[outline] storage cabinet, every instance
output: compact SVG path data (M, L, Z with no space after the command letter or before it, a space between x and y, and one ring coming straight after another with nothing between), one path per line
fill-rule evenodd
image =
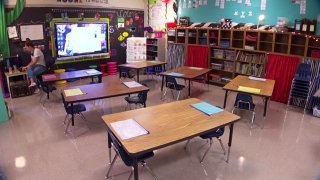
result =
M146 48L147 60L159 60L164 61L165 59L164 55L165 53L165 49L164 51L165 46L164 39L162 38L159 39L155 38L147 38Z
M274 52L286 54L288 54L289 46L289 34L285 33L276 33L275 38L275 45Z
M258 46L258 50L262 51L273 52L274 47L274 43L273 43L275 39L274 39L275 37L273 32L260 32L259 42Z
M234 30L232 36L232 47L235 48L242 48L243 50L244 46L244 31L242 30Z
M307 40L306 42L306 36L304 35L296 34L292 34L291 39L290 50L290 54L294 55L305 56L305 49L307 48L305 48L307 44L306 45Z
M233 79L234 75L234 66L236 51L234 50L225 49L221 48L211 48L210 51L210 63L209 68L211 68L212 72L210 81L213 83L221 84L225 84L229 82Z

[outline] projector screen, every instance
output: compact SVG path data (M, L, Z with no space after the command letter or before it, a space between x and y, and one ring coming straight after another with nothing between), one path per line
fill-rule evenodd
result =
M63 57L68 57L85 55L94 54L106 54L108 51L108 24L105 22L56 22L55 25L55 35L56 41L55 45L56 53L57 57L63 59Z

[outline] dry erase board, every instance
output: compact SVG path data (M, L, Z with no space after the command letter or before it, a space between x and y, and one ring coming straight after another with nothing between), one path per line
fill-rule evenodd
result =
M36 25L21 25L20 28L20 36L22 41L26 41L26 38L30 38L32 40L42 40L44 39L43 26L42 24L38 24Z

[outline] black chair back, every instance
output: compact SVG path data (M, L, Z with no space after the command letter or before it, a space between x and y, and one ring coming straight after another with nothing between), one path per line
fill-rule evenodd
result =
M252 110L250 109L252 109L254 105L252 96L250 94L244 93L238 93L236 99L235 104L234 106L240 109Z
M166 86L171 89L178 89L176 87L178 86L177 82L175 78L176 77L168 76L166 78Z
M138 95L139 99L142 104L145 104L147 100L147 97L148 91L141 91L143 92L139 92ZM141 83L142 85L148 87L145 83Z
M111 136L109 136L111 139L111 143L112 141L113 146L116 150L123 161L127 166L131 166L133 165L133 161L132 159L126 152L120 143L114 135L110 133L109 135Z

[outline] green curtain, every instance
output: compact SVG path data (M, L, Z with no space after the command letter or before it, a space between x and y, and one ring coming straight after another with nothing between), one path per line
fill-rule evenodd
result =
M7 26L9 26L15 20L19 17L22 11L25 6L25 1L27 0L17 0L16 5L14 9L7 13L5 11L5 5L3 0L0 0L0 52L2 52L4 57L6 58L10 56L9 42L8 41Z

